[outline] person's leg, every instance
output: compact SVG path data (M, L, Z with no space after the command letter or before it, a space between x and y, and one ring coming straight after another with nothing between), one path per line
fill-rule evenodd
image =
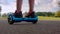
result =
M16 8L17 8L15 12L15 16L19 16L17 17L22 16L21 7L22 9L22 1L24 0L17 0L16 4Z
M17 4L16 9L17 7L17 12L21 11L22 5L22 1L24 0L17 0Z
M29 11L32 12L34 8L34 0L29 0Z
M30 16L33 11L34 7L34 0L29 0L29 11L27 15L25 16Z

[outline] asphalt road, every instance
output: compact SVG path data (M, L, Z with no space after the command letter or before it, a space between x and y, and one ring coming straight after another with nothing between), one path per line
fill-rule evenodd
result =
M38 24L33 24L30 22L24 22L14 23L13 25L9 25L7 21L8 20L0 20L0 34L60 34L60 21L48 21L50 20L46 21L47 20L43 21L45 20L40 20L36 23Z

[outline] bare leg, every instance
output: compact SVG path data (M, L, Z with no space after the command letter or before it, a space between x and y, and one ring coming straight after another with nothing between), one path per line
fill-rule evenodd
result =
M22 7L22 0L17 0L17 5L16 9L17 7L17 12L20 12Z
M22 1L24 0L17 0L17 4L16 2L17 6L16 5L17 10L15 12L15 16L19 16L18 17L22 15L21 9L22 7Z
M29 12L26 16L32 15L30 14L33 12L34 6L34 0L29 0Z
M34 7L34 0L29 0L29 11L32 12Z

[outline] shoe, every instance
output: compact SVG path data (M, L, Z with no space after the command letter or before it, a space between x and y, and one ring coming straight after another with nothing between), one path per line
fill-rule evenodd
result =
M34 12L26 13L28 14L24 17L33 18L34 18L35 12L33 11Z
M21 11L19 12L16 11L14 15L16 18L22 18L23 16Z

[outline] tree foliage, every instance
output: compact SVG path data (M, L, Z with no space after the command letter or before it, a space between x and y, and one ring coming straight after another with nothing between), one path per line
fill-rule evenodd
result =
M47 17L51 16L54 16L54 13L50 12L37 12L36 14L39 16L49 16Z
M55 15L56 17L60 17L60 10L56 12Z

